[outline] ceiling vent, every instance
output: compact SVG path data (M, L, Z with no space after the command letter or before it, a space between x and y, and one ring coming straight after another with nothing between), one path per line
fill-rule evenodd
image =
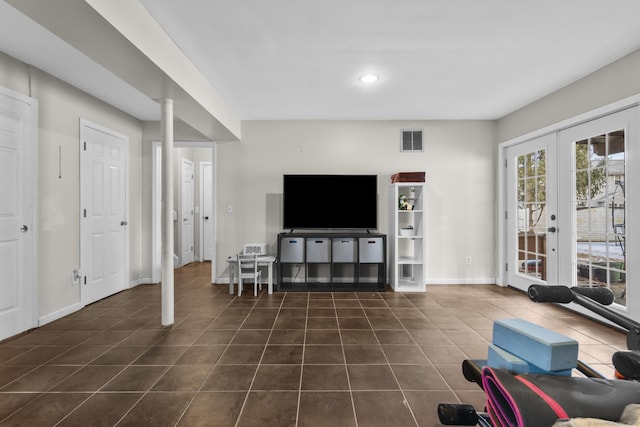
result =
M417 130L401 130L401 152L423 152L423 142L422 137L423 129Z

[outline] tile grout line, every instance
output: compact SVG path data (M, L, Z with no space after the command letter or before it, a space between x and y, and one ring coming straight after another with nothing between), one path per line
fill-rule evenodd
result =
M201 391L204 385L215 369L218 365L218 363L229 346L233 339L237 334L240 329L238 328L236 332L231 338L218 358L209 371L200 385L200 387L196 390L191 398L178 418L175 424L177 426L181 421ZM232 303L236 300L237 296L234 296L217 315L202 331L189 347L192 348L197 340L208 330L209 326L219 318L226 309L230 307ZM119 423L122 419L118 421Z
M305 326L303 336L302 354L298 392L297 402L296 413L295 425L298 426L299 422L300 409L300 405L302 392L302 384L304 372L304 364L305 356L308 325L310 300L310 293L308 293L307 297L305 321Z
M408 401L402 386L400 383L383 347L376 333L374 328L365 312L365 317L369 323L380 348L387 363L388 368L393 376L395 381L402 396L404 406L408 409L411 416L414 422L416 427L420 425ZM402 322L401 322L392 308L382 296L378 295L383 301L393 315L396 320L403 326L403 330L407 330Z
M355 402L353 394L353 390L350 379L345 349L344 342L342 335L342 329L340 328L339 319L337 319L338 325L338 331L340 338L341 345L344 361L345 372L346 374L351 404L355 422L355 427L358 427L358 420ZM355 294L354 296L358 302L359 307L364 311L362 304L359 298L358 299ZM337 316L337 308L336 310L336 318Z
M419 345L413 336L409 333L412 339L418 346L420 350L427 358L431 364L434 370L446 385L448 389L459 402L463 404L462 400L456 391L454 390L446 379L438 369L431 359L424 351L421 345ZM437 328L436 330L444 334L445 334L438 324L432 322L428 315L421 310L410 300L412 305L422 313L424 317L432 323ZM454 346L464 354L467 355L462 350L455 342L451 341ZM445 309L436 301L433 302L439 306L439 307ZM465 324L469 329L473 330L474 329Z
M256 370L253 376L248 388L244 399L239 412L234 426L237 427L240 420L244 411L256 378L262 364L263 359L267 349L268 343L273 332L274 327L277 319L282 308L283 303L286 297L287 293L285 293L285 296L280 303L277 314L273 320L268 337L259 360L256 366ZM257 301L252 307L250 311L242 323L238 328L234 337L235 337L249 317L257 305ZM264 295L262 292L260 296Z

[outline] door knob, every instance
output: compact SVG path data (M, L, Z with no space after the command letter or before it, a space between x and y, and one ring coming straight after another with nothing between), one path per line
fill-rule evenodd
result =
M121 221L120 225L123 226L125 226L129 223L126 221Z
M28 230L28 226L26 225L22 225L19 230L21 231L19 232L26 233Z
M557 228L554 226L550 227L546 230L549 232L553 232L552 233L557 231Z
M209 216L205 216L204 219L207 220L209 219Z

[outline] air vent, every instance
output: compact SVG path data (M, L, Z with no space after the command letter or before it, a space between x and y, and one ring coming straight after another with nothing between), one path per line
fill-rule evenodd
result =
M422 128L418 130L401 130L401 152L423 152L422 132Z

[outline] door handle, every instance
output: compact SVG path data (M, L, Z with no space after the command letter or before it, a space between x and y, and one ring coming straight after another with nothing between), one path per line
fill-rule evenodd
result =
M123 220L123 221L120 222L121 227L122 226L126 226L128 223L128 222Z
M26 233L28 230L28 226L26 225L22 225L19 230L21 231L19 232Z
M204 218L205 220L209 220L209 216L205 216Z
M550 227L546 230L549 232L552 232L553 233L557 231L557 228L554 226Z

